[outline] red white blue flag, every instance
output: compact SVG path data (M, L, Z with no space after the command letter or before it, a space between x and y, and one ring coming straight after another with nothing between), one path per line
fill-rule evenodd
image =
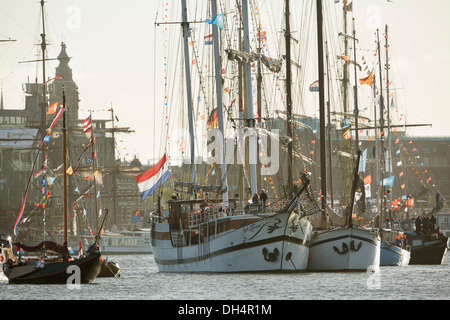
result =
M204 37L205 45L212 45L213 43L213 34L209 34L211 35L208 35Z
M84 133L85 133L89 132L92 128L91 115L89 115L89 117L84 120L83 121L83 129Z
M309 91L312 92L319 92L320 88L319 83L319 81L317 81L313 82L310 86Z
M140 175L135 177L138 187L140 191L142 200L149 196L160 186L170 178L170 175L166 158L166 154L164 154L160 161L148 170Z

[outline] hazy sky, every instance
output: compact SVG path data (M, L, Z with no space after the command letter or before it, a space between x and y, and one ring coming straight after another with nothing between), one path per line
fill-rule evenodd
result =
M118 125L131 127L136 132L127 138L119 137L119 155L130 160L136 154L144 164L150 157L159 157L150 151L147 141L153 133L153 62L154 44L156 10L161 1L153 0L133 0L129 1L109 0L48 0L46 4L48 46L48 54L50 58L58 56L61 41L66 42L68 55L73 58L70 63L80 94L80 117L87 115L90 109L95 110L94 117L106 119L109 115L105 110L112 105L120 121ZM409 0L354 0L354 16L356 20L358 37L363 44L373 47L374 33L377 27L384 30L384 25L389 24L391 45L392 78L396 87L400 89L409 123L431 123L433 127L414 130L414 135L450 135L450 77L450 44L448 11L450 13L450 2L446 0L413 1ZM0 79L3 90L5 109L24 109L24 96L21 85L29 78L32 82L37 75L41 82L40 64L19 64L20 61L36 59L39 51L40 17L40 4L35 0L24 0L16 1L0 0L0 39L16 38L16 42L0 43ZM58 62L49 62L47 74L51 78ZM258 1L261 11L269 0ZM181 2L166 0L176 6Z

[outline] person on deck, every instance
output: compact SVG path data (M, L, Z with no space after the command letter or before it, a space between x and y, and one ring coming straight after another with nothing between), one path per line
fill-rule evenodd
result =
M264 191L264 189L261 190L260 199L262 204L263 212L265 211L265 206L267 199L267 195Z
M417 235L421 235L422 233L422 220L420 216L418 217L417 218L415 222L416 230Z
M259 205L259 197L257 193L255 193L252 198L252 203L257 205L258 203Z

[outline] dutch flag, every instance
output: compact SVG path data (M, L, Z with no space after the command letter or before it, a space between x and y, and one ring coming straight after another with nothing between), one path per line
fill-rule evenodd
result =
M310 85L309 90L311 92L319 92L319 81L316 81L314 82Z
M160 186L170 178L170 175L168 167L166 163L166 154L165 154L158 163L142 174L135 177L138 187L140 191L142 200L149 196Z

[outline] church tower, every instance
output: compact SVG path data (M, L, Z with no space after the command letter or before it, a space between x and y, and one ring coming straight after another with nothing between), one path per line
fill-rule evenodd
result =
M56 68L55 75L57 77L64 77L64 85L66 100L66 106L68 109L68 120L71 126L75 126L78 119L79 103L79 96L78 87L73 79L72 70L69 66L70 58L67 54L66 49L66 45L63 41L61 44L61 51L58 56L59 64ZM50 105L56 102L60 105L62 104L62 88L63 80L57 79L51 83L50 100Z

